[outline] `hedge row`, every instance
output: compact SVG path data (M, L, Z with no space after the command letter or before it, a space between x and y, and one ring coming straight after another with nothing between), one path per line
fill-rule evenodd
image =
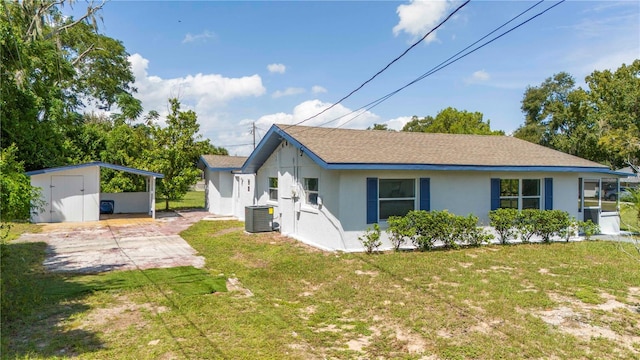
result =
M447 210L437 211L414 210L409 212L406 216L390 216L387 221L388 227L386 231L395 250L399 249L405 243L410 242L418 249L422 251L431 250L437 242L443 243L444 248L458 248L462 246L478 246L492 240L494 236L478 226L478 218L472 215L462 216L451 214ZM497 209L489 213L490 225L495 229L502 244L507 244L511 240L519 239L524 243L529 243L533 235L538 235L545 243L549 243L553 237L559 237L568 240L570 236L579 231L583 232L588 240L591 235L599 232L598 226L590 221L580 222L570 218L568 213L560 210L545 210L529 209L520 211L513 209ZM358 238L363 244L366 251L370 253L376 250L382 243L380 237L381 231L377 223Z
M531 238L535 235L540 236L545 243L549 243L553 237L559 237L568 240L570 236L580 231L584 233L588 240L592 234L599 233L599 227L590 220L586 222L580 221L570 218L567 212L559 210L549 210L527 209L519 211L515 209L497 209L489 213L490 224L497 232L502 244L506 244L511 240L515 240L519 237L523 243L529 243Z

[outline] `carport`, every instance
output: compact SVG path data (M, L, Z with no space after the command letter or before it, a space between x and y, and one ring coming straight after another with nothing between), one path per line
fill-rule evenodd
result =
M32 212L31 220L36 223L100 221L100 206L102 201L110 201L114 204L113 213L146 213L155 219L155 179L164 177L163 174L117 165L101 162L88 163L31 171L26 173L31 179L31 185L41 189L41 197L45 204L44 209ZM140 175L146 177L146 192L102 193L100 183L100 168L106 168Z

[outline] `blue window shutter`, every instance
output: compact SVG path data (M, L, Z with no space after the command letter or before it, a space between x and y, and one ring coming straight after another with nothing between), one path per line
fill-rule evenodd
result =
M420 198L419 209L422 210L430 211L430 178L420 178Z
M499 208L500 206L500 179L498 178L492 178L491 181L491 210L495 210Z
M378 222L378 178L367 178L366 183L367 191L367 224L372 224Z
M552 210L553 208L553 178L545 178L545 183L544 208L546 210Z

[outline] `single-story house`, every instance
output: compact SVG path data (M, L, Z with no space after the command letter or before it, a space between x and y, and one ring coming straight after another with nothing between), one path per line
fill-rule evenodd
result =
M45 207L42 211L32 212L31 222L38 223L99 221L101 202L108 201L114 206L109 210L115 213L146 213L155 219L155 178L164 178L163 174L101 162L91 162L81 164L31 171L26 173L30 178L31 185L40 188ZM100 185L100 168L105 168L132 173L146 177L146 192L102 193Z
M601 198L590 199L583 194L586 184L595 183L600 189L605 181L617 183L622 174L597 163L508 136L462 135L343 129L284 125L273 125L243 165L242 173L255 175L255 205L268 205L274 207L274 222L278 223L282 233L319 248L330 250L362 251L363 247L358 238L374 223L379 223L384 230L388 216L406 214L410 209L446 210L459 215L475 214L482 225L489 225L488 211L501 207L517 208L560 209L579 220L592 219L599 223L603 233L619 233L619 216L616 205L607 209ZM383 231L383 248L392 248Z
M205 208L211 213L226 216L233 216L243 221L245 217L245 207L254 204L254 196L255 176L252 174L243 174L239 172L248 157L216 155L202 155L199 160L198 167L203 170L205 181Z

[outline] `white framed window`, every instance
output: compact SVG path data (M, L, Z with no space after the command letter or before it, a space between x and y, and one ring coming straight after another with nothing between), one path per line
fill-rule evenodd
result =
M278 178L276 177L269 177L269 185L268 189L269 193L269 200L272 200L277 201L278 199Z
M500 179L500 208L511 208L520 210L525 209L540 209L542 204L541 197L541 179Z
M379 179L378 194L378 212L380 220L385 220L392 216L405 216L410 210L415 210L416 200L416 194L415 179Z
M305 200L307 204L315 205L319 204L318 203L319 183L318 178L304 178L303 186L305 191Z

